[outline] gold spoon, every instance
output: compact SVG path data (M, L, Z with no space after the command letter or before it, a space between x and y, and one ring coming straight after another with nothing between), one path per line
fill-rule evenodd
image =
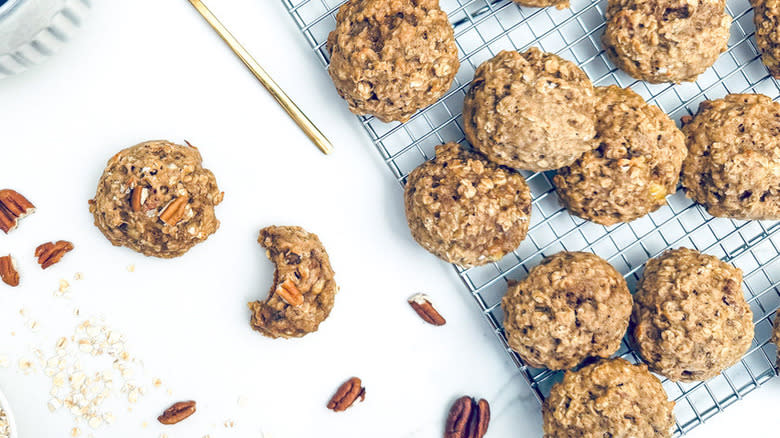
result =
M325 136L298 107L292 100L239 42L204 4L201 0L189 0L190 2L240 59L304 132L309 138L325 155L333 152L333 146Z

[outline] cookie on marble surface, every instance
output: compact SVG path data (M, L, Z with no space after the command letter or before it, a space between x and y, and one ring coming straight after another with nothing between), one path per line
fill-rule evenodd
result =
M113 245L125 246L148 256L167 258L180 256L215 232L220 224L215 215L214 207L222 201L224 193L219 190L213 173L202 167L202 158L197 148L190 145L184 146L160 140L141 143L118 152L109 161L99 181L95 198L89 201L89 208L94 217L94 223Z
M360 115L373 115L385 122L396 121L406 122L416 111L435 102L448 91L459 68L458 52L452 27L445 12L440 9L438 0L350 0L338 9L336 29L329 34L327 48L331 57L328 71L340 96L345 99L353 113Z
M634 307L632 315L632 335L637 351L652 370L674 381L690 382L710 379L736 363L750 347L754 334L751 310L744 297L742 289L742 271L712 256L686 248L665 251L661 256L648 260L634 296Z
M504 51L479 66L464 100L463 121L466 138L480 152L496 163L518 169L537 171L555 169L571 164L585 152L595 147L592 140L595 134L594 89L587 75L573 63L553 54L545 53L534 47L525 52Z
M684 136L671 119L657 107L646 103L643 98L630 89L625 89L613 85L606 87L596 87L596 148L586 152L571 165L558 170L554 183L561 201L570 212L580 217L608 226L620 222L629 222L658 209L666 204L666 196L675 192L684 158L687 154Z
M301 337L318 330L319 324L328 317L333 306L338 289L328 255L317 235L296 226L269 226L260 231L258 241L266 250L267 257L276 265L273 284L265 301L255 301L248 304L251 314L251 325L253 329L270 338L286 338Z
M721 99L701 102L697 115L683 127L689 152L682 169L682 183L688 197L705 206L709 214L714 216L750 220L780 220L780 103L772 101L769 97L758 94L731 94Z
M773 77L780 79L780 0L752 0L751 2L754 8L754 18L756 29L756 41L759 49L762 55L762 61L767 67Z
M617 351L628 327L632 306L632 298L624 278L608 262L592 253L580 252L560 252L545 259L531 270L526 278L510 285L502 301L506 334L509 345L529 365L535 368L546 368L557 370L573 368L589 357L608 357Z
M544 438L569 438L573 437L592 438L615 437L648 438L669 438L675 421L673 411L675 403L669 400L659 379L650 373L646 365L633 365L623 359L602 359L577 371L567 371L562 381L555 384L543 405Z
M606 14L607 22L602 40L609 58L621 69L634 78L654 83L695 81L698 76L715 63L721 53L726 52L732 18L726 13L726 0L609 0Z
M422 164L409 174L404 193L406 217L412 236L422 247L443 260L466 267L481 265L498 260L517 247L525 237L528 230L531 211L531 195L524 178L517 172L490 162L480 155L466 150L455 142L436 147L436 158Z

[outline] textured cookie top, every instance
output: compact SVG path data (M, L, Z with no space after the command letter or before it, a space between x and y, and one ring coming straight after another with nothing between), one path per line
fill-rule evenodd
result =
M466 267L478 265L499 260L506 254L515 249L526 236L531 212L531 196L524 178L518 173L491 163L478 154L464 150L455 142L436 147L436 158L421 165L409 174L404 195L406 216L412 236L424 248L443 260Z
M284 338L301 337L309 333L317 331L319 324L327 318L333 306L338 289L327 253L317 235L308 232L298 226L271 226L261 230L258 241L266 250L266 254L276 266L273 284L266 300L249 303L252 328L271 338Z
M671 429L674 424L674 402L669 401L660 381L649 372L646 365L633 365L622 359L607 359L584 367L577 371L568 371L561 382L555 384L543 406L544 438L570 438L574 437L589 438L619 437L624 438L671 438Z
M588 357L608 357L617 350L628 327L632 304L632 299L624 278L606 261L592 253L578 252L561 252L543 260L540 265L533 268L524 280L510 285L502 301L504 324L509 345L529 365L536 368L569 369L579 364Z
M347 102L351 111L360 115L371 114L383 121L407 121L417 110L432 104L449 89L459 67L458 53L453 31L446 14L439 8L438 0L350 0L339 8L336 29L329 34L327 47L331 55L329 72L338 92Z
M633 77L653 83L694 81L698 75L714 64L720 54L727 49L731 20L725 8L726 0L608 0L607 23L602 39L609 57L620 68Z
M633 338L639 353L652 370L674 381L691 381L706 380L715 376L738 361L751 345L754 329L751 310L744 298L741 287L742 271L712 256L687 248L666 251L660 256L648 261L634 297L634 307L632 316Z
M596 149L586 152L572 165L560 169L554 179L560 199L570 212L583 218L605 225L612 225L619 222L628 222L645 215L665 205L665 196L675 192L683 161L687 153L684 136L669 117L657 107L648 104L634 91L613 86L596 88Z
M718 100L701 102L697 116L682 128L690 151L683 165L682 183L689 197L705 206L710 215L743 219L780 219L780 104L763 95L749 94L740 95L734 94Z
M555 169L570 164L586 151L594 148L595 121L593 87L586 74L573 63L534 47L525 52L504 51L479 66L464 101L463 121L465 134L470 143L494 162L515 168L537 171Z
M214 207L222 201L223 196L211 171L203 168L201 155L195 147L178 145L167 141L149 141L122 150L110 159L99 181L95 198L88 203L96 225L112 244L125 246L149 256L168 258L179 256L206 239L218 229L219 223L215 216Z
M770 72L775 78L780 79L780 0L752 0L751 2L754 8L754 17L756 29L756 39L759 49L761 50L763 63L767 66Z

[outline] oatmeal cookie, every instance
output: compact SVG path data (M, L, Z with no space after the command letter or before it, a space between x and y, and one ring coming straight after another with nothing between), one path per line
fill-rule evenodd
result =
M744 298L741 286L742 271L716 258L691 249L682 248L667 251L660 256L648 261L634 297L634 307L632 315L633 340L639 353L652 370L667 377L671 380L688 382L710 379L737 362L750 346L754 332L751 309Z
M755 14L756 38L757 44L762 54L762 60L774 78L780 79L780 0L751 0Z
M205 240L218 229L220 222L216 219L214 207L222 201L224 193L219 190L213 173L202 167L202 158L197 148L190 145L184 146L161 140L144 142L120 151L110 159L99 181L95 198L89 201L89 208L94 217L94 223L114 246L125 246L148 256L171 258L180 256L197 244Z
M750 220L780 220L780 104L763 95L749 94L733 94L717 100L701 102L697 115L683 127L689 152L683 166L682 183L688 197L705 206L708 212L714 216Z
M405 122L418 110L435 102L448 91L459 67L458 53L453 30L446 14L439 7L438 0L350 0L339 8L336 29L329 34L327 48L331 56L329 70L330 75L340 96L346 100L352 112L359 115L372 114L384 122L397 121Z
M731 16L726 12L726 0L608 0L607 23L602 39L608 57L621 69L634 78L654 83L695 81L698 75L714 64L720 54L726 50L730 32Z
M572 214L608 226L620 222L629 222L656 210L666 204L665 196L675 192L683 161L687 153L684 136L670 118L657 107L648 104L634 91L613 86L596 88L596 149L586 152L570 166L559 169L554 181L561 201Z
M463 120L466 137L475 148L496 163L519 169L538 171L554 169L569 165L581 155L594 147L595 120L593 87L586 74L573 63L534 47L525 52L504 51L479 66L464 101Z
M404 194L406 216L412 236L421 246L443 260L466 267L480 265L499 260L506 254L516 248L526 236L531 212L531 198L529 189L523 177L513 170L491 163L478 154L464 150L455 142L436 147L436 158L421 165L409 174Z
M508 290L502 301L504 324L509 345L529 365L535 368L547 368L556 370L573 368L589 357L608 357L619 349L621 341L628 327L632 304L632 299L624 278L606 261L592 253L580 252L560 252L543 260L540 265L533 268L525 279L516 283L510 283Z
M650 373L646 365L633 365L623 359L602 359L577 371L567 371L562 381L555 384L543 405L544 438L601 438L605 437L626 438L669 438L675 421L673 411L675 403L669 400L659 379Z
M252 302L248 304L251 312L251 325L253 329L270 338L285 338L302 337L317 330L321 322L327 318L333 306L338 289L328 255L317 235L308 232L298 226L270 226L261 230L258 241L266 250L266 254L276 266L273 284L265 301Z

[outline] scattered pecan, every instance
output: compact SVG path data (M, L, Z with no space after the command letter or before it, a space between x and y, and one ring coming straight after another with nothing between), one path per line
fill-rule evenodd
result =
M446 324L446 320L441 315L434 307L431 302L429 297L426 295L421 293L410 297L408 301L410 305L422 319L430 324L437 326L441 326Z
M13 287L19 286L20 281L20 277L18 272L16 268L16 264L14 259L9 255L0 258L0 279L7 284Z
M288 304L295 307L301 306L304 302L304 298L300 291L297 288L292 280L288 278L282 283L277 286L275 293L280 296L280 298Z
M174 226L183 219L186 211L186 207L189 201L189 197L178 197L169 202L168 205L160 212L159 219L170 226Z
M147 188L145 187L136 186L131 193L131 207L133 211L137 212L141 210L148 197L149 192Z
M39 245L35 251L35 255L38 259L38 263L41 265L42 269L46 269L51 266L59 262L66 253L74 249L73 244L67 241L60 240L55 243L49 242Z
M19 220L30 214L34 213L35 209L34 205L27 200L24 196L13 190L9 189L4 189L0 191L0 229L7 234L17 227Z
M353 405L358 398L359 398L361 402L365 400L365 390L360 379L356 377L353 377L340 386L327 405L327 408L332 410L335 412L340 412L344 411Z
M157 418L159 422L166 425L171 425L176 424L184 420L196 412L196 401L182 401L174 404L163 412L164 413Z
M481 438L486 434L490 419L490 410L488 402L482 398L478 401L468 396L463 396L454 403L449 412L445 429L444 438Z

